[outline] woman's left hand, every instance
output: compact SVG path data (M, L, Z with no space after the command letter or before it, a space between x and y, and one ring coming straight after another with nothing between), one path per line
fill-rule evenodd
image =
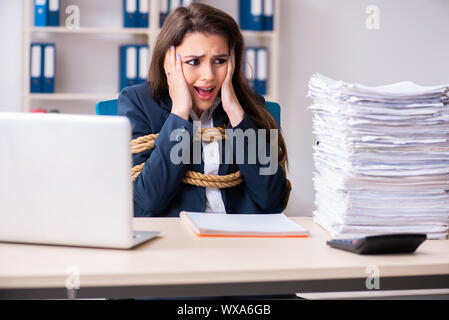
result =
M244 111L239 102L234 90L232 80L235 68L235 54L232 50L230 59L228 59L227 75L222 85L221 92L222 105L224 110L227 114L230 120L231 126L235 127L240 124L244 117Z

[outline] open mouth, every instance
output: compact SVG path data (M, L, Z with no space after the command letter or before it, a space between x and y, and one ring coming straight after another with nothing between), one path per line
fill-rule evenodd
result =
M203 100L209 100L213 95L215 88L216 87L198 87L194 86L195 90L199 98Z

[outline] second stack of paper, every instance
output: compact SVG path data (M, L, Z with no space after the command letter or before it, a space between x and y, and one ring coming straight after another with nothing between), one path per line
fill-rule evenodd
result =
M381 87L371 87L332 80L316 73L311 79L309 85L309 96L315 101L309 109L314 113L314 132L318 141L314 148L316 202L315 221L331 232L334 237L361 237L369 235L392 233L426 233L430 239L443 239L447 237L449 219L449 86L422 87L410 82L403 82Z

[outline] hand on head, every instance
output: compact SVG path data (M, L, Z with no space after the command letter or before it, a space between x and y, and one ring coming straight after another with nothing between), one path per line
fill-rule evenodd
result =
M233 127L237 126L243 119L244 115L244 111L239 102L234 90L233 83L232 81L235 69L235 55L233 49L229 58L226 77L222 85L221 92L222 105L224 110L227 114Z
M171 46L167 51L165 56L164 67L167 78L167 82L169 87L169 93L172 100L172 113L173 113L186 120L190 119L189 118L190 111L192 108L192 98L189 89L188 85L184 76L181 58L177 52L175 47Z

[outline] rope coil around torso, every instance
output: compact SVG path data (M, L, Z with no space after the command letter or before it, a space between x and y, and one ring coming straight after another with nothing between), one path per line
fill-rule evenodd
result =
M235 173L223 176L203 174L195 171L188 171L182 181L184 183L201 187L220 188L218 189L231 188L240 185L244 180L239 170ZM203 128L195 133L194 141L213 142L220 141L228 138L225 133L225 129L220 127L214 128ZM159 134L151 134L137 138L131 141L131 150L132 154L138 154L148 150L154 149L154 144ZM133 182L139 177L146 163L142 163L133 167L131 173ZM282 201L282 211L286 208L291 189L290 181L286 178L286 193ZM286 172L283 164L281 164L282 169Z
M202 187L221 188L231 188L240 185L243 181L240 171L226 176L208 175L192 171L188 171L182 182ZM223 140L227 138L224 128L219 127L217 128L203 128L197 131L194 137L194 141L214 142ZM131 150L132 154L138 154L148 150L154 149L154 144L159 134L151 134L149 135L140 137L131 141ZM146 163L134 166L132 169L132 181L134 182L141 173Z

